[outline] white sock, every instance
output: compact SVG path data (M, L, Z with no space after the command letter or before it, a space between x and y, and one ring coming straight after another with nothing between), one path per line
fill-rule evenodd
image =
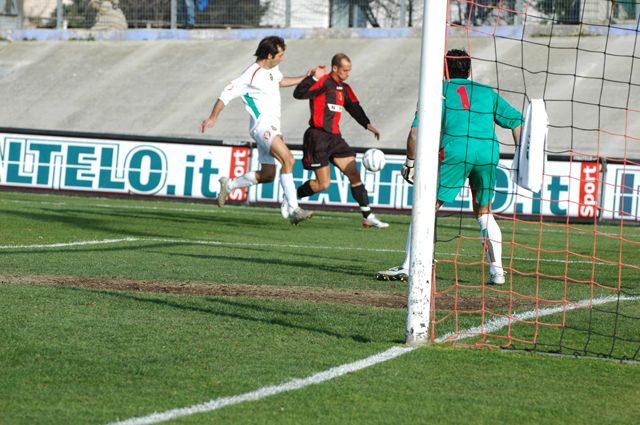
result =
M411 231L412 229L411 224L409 224L405 247L405 257L404 262L403 262L401 267L404 269L409 270L411 253Z
M243 188L255 185L258 183L255 172L247 172L247 173L235 179L229 179L227 184L229 191L234 190L238 188Z
M284 195L291 210L298 208L299 204L298 204L296 187L295 186L292 173L281 173L280 178L280 184L283 190Z
M502 236L500 228L492 214L484 214L479 216L477 220L480 226L482 241L484 247L487 260L490 264L490 272L494 274L503 272L502 261Z

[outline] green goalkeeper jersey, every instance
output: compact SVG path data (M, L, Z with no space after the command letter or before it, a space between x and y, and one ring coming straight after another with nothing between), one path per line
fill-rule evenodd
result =
M449 143L462 142L461 148L465 147L467 139L470 143L497 143L497 137L494 128L494 122L504 128L512 129L522 124L523 116L518 110L514 108L494 90L486 85L469 80L456 78L444 82L443 89L443 106L441 147L446 147ZM484 144L485 149L490 147Z
M475 192L475 200L478 205L485 205L493 199L495 191L497 166L499 159L499 144L494 129L494 123L506 128L512 129L521 125L523 118L520 112L513 107L488 86L465 79L452 79L443 83L443 106L438 199L443 202L450 202L454 200L468 179Z

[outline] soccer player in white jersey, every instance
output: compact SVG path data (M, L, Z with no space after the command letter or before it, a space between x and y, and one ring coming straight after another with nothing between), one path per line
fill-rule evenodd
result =
M281 107L280 87L296 86L308 75L315 72L315 68L309 71L306 75L297 77L284 77L278 66L283 59L286 47L283 38L276 36L270 36L261 40L255 53L256 61L245 70L241 75L226 86L215 103L210 116L200 124L200 129L203 134L206 129L214 126L220 113L231 100L241 96L250 117L249 134L257 144L259 154L260 170L249 172L235 179L224 177L220 178L220 189L217 200L218 206L223 206L229 193L236 189L274 181L276 173L276 158L281 164L280 182L286 202L292 207L288 218L293 225L310 218L314 214L299 207L292 171L295 160L284 141L280 126Z

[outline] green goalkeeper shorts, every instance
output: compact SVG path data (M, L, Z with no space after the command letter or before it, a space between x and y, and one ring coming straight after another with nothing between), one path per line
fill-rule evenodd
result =
M479 206L485 205L493 200L495 192L497 169L499 158L499 147L498 143L483 141L471 142L452 142L440 150L440 168L438 194L438 200L445 202L453 202L463 187L467 178L476 192L476 201Z

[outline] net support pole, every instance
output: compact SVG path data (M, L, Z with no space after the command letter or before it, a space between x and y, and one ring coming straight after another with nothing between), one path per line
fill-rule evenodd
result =
M285 3L285 25L284 23L285 28L290 28L291 26L291 0L286 0Z
M408 288L408 304L406 331L406 344L417 345L428 342L431 310L433 256L435 225L435 212L438 165L438 154L440 139L442 99L442 87L446 24L447 1L438 0L425 0L422 29L418 114L417 147L415 167L412 219L411 248L411 257Z
M177 29L177 1L185 1L183 0L171 0L170 5L170 29L174 30Z
M64 17L63 8L63 1L61 0L57 0L56 7L56 29L63 29L63 21Z

